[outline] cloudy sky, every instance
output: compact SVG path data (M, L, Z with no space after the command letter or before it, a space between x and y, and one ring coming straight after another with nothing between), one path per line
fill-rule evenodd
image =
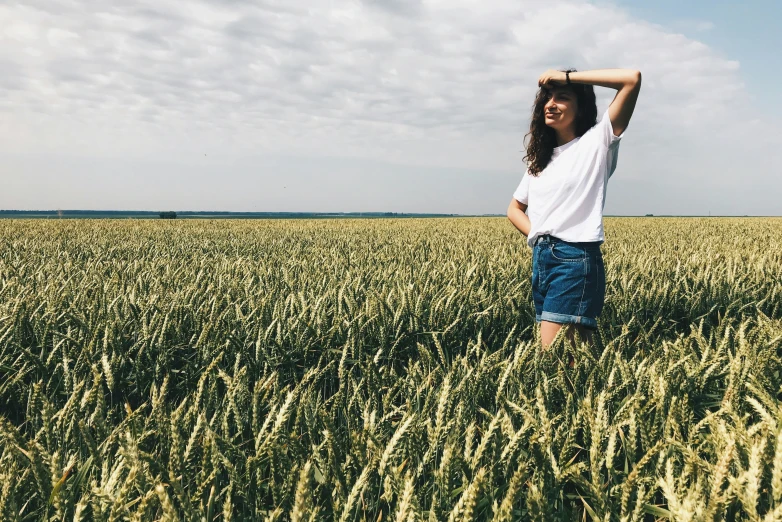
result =
M644 84L636 110L621 145L618 167L609 185L605 214L679 214L782 215L782 98L779 94L778 50L782 47L775 25L782 17L782 3L772 0L743 3L707 1L443 0L28 0L4 2L0 6L0 209L62 209L441 212L473 214L504 213L524 170L523 144L539 74L549 68L640 68ZM605 110L616 91L597 87L599 112Z

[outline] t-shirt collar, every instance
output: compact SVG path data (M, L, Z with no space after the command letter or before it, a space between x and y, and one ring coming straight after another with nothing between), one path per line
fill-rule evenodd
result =
M564 144L554 148L553 150L553 154L558 154L562 152L570 147L577 142L580 138L581 137L577 137L572 140Z

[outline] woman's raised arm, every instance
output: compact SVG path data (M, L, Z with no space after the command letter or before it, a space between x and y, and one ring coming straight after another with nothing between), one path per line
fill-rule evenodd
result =
M627 127L634 110L641 86L641 72L633 69L600 69L594 70L571 72L569 76L571 83L581 83L617 89L618 91L608 110L611 122L615 135L620 135ZM550 83L561 84L566 84L566 74L560 71L548 70L539 79L539 86Z

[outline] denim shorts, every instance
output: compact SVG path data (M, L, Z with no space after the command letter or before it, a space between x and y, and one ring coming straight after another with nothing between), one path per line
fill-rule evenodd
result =
M532 290L537 323L543 320L562 324L569 323L579 324L590 329L597 329L597 318L602 311L605 295L605 274L600 242L568 242L550 235L538 236L533 249Z

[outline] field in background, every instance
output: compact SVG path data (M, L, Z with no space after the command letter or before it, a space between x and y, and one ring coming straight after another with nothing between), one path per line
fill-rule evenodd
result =
M3 220L0 230L0 520L228 520L232 519L305 520L642 520L646 518L782 520L782 218L665 219L607 218L604 257L608 284L597 349L576 348L574 369L566 365L568 348L560 342L544 354L538 349L530 289L531 250L505 218L224 221Z

